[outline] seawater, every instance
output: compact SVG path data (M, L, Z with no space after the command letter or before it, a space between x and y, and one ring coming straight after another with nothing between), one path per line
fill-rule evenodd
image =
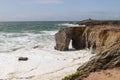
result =
M0 22L0 52L11 51L16 49L23 48L33 47L38 45L42 47L41 48L47 47L51 46L49 47L54 47L55 42L54 39L54 34L63 26L59 26L60 24L69 23L66 21L40 21L42 22L38 21L32 21L34 22L30 21L32 22Z

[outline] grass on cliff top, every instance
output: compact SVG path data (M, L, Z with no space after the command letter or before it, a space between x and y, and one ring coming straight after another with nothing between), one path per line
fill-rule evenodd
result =
M77 71L76 73L69 75L63 78L62 80L75 80L76 78L85 74L83 71Z

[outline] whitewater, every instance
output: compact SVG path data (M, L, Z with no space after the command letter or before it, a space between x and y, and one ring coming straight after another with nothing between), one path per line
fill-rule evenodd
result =
M55 39L54 35L61 27L58 25L63 24L67 22L7 22L5 23L0 23L0 80L60 80L67 75L68 75L75 72L78 67L89 60L95 54L91 54L91 51L87 49L83 50L75 50L70 46L71 51L58 51L54 49L55 43ZM29 59L26 61L19 61L18 58L20 57L26 57Z

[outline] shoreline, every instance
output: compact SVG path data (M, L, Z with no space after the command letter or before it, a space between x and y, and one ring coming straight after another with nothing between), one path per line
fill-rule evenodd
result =
M84 63L85 62L89 60L89 58L93 56L94 55L90 54L90 53L89 49L88 51L86 50L74 51L62 52L54 50L49 51L43 50L39 49L41 48L35 48L37 49L27 50L22 50L24 51L18 50L13 52L7 53L1 53L0 56L3 58L0 58L0 64L3 64L0 67L0 74L3 74L0 77L0 79L4 79L19 80L37 80L60 80L65 76L71 74L71 72L74 73L79 66L79 65ZM21 56L23 56L28 58L28 60L26 61L18 61L18 58ZM81 58L78 57L82 56L81 57Z

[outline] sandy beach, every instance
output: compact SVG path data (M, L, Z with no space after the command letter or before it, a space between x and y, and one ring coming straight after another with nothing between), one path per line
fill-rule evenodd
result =
M0 65L1 63L0 70L0 79L7 80L60 80L65 76L69 74L74 73L79 66L85 62L89 60L89 58L93 56L90 52L89 50L73 51L60 52L55 50L48 50L44 49L42 50L39 48L35 48L37 49L21 49L16 51L3 53L0 53ZM20 57L26 57L29 59L26 61L18 61L19 56Z

